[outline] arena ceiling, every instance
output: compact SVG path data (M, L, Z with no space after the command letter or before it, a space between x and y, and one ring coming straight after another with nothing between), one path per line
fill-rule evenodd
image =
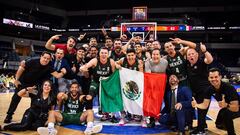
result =
M77 0L25 0L0 0L1 3L4 3L9 5L10 6L20 6L25 7L26 5L22 3L28 3L27 5L31 7L30 8L34 7L35 8L39 8L41 11L40 7L43 6L51 7L67 11L71 11L90 10L95 10L116 9L130 9L135 6L146 6L150 8L156 8L187 7L208 7L217 6L224 7L231 6L231 7L239 5L237 1L238 0Z

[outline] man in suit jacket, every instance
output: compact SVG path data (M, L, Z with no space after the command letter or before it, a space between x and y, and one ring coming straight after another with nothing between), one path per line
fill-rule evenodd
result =
M185 133L184 126L185 128L186 123L190 124L192 123L192 119L186 119L188 118L192 118L191 115L192 108L191 106L192 94L191 90L187 87L181 87L177 84L179 84L179 80L176 75L172 74L169 78L169 83L171 90L168 90L166 94L167 97L166 98L169 103L167 106L165 106L161 112L160 120L158 121L162 124L165 124L175 130L176 129L178 130L179 134L183 134L184 135Z
M56 49L56 50L53 60L51 61L51 65L54 69L54 70L58 71L62 68L65 68L67 71L69 75L72 72L70 66L68 62L64 57L64 50L60 48ZM58 95L57 94L59 91L63 91L67 88L63 87L63 88L59 86L66 85L63 80L64 80L66 79L63 79L67 77L66 76L65 74L64 78L61 78L58 79L54 77L51 78L54 86L55 92L54 90L54 94ZM58 81L61 80L63 81ZM62 84L63 82L64 84Z

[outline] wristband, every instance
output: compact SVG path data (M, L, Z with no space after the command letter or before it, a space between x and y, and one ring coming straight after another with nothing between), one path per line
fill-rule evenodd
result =
M201 52L204 54L209 51L206 50L205 52Z

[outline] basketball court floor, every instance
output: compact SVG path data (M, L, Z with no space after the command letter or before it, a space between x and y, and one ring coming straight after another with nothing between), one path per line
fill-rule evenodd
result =
M108 122L103 123L101 122L96 118L96 123L100 123L103 124L103 130L100 134L104 135L109 134L142 134L163 135L176 135L176 132L173 132L167 129L162 130L162 131L158 128L160 125L154 129L142 128L140 124L141 123L131 124L133 125L130 124L125 127L120 127L116 124L112 124ZM226 131L220 130L215 127L214 121L216 118L219 109L218 105L216 101L212 101L211 104L208 114L208 117L212 120L207 120L208 126L208 135L227 135ZM3 122L6 115L7 110L11 100L13 93L0 93L0 125L3 125ZM83 126L73 125L69 125L71 126L61 127L57 126L58 131L58 135L74 135L78 134L79 135L84 134L83 131L86 128ZM13 121L15 122L19 122L20 121L25 110L29 107L30 103L30 102L29 98L22 98L22 99L13 117ZM6 131L0 131L0 135L37 135L37 132L33 131L14 132ZM236 128L237 134L240 135L240 129L236 127L240 125L240 118L234 120L234 124ZM196 125L196 121L194 119L194 125ZM132 125L137 126L131 128Z

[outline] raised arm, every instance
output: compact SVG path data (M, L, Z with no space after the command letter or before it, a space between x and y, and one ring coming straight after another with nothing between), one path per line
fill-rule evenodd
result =
M97 58L95 58L91 60L86 64L80 67L80 71L83 72L89 71L88 70L89 68L94 67L97 65Z
M55 45L54 45L51 43L55 40L58 40L60 36L63 36L61 35L55 35L53 36L49 39L45 45L45 47L46 49L54 51L55 49Z
M212 54L208 52L205 45L201 43L200 42L200 47L202 52L205 56L204 61L207 65L208 64L212 63L213 59L212 55L210 55Z
M181 54L184 55L188 47L189 48L196 48L196 43L190 41L179 39L181 38L168 38L173 41L170 41L174 44L184 45L187 47L183 47L180 51Z

